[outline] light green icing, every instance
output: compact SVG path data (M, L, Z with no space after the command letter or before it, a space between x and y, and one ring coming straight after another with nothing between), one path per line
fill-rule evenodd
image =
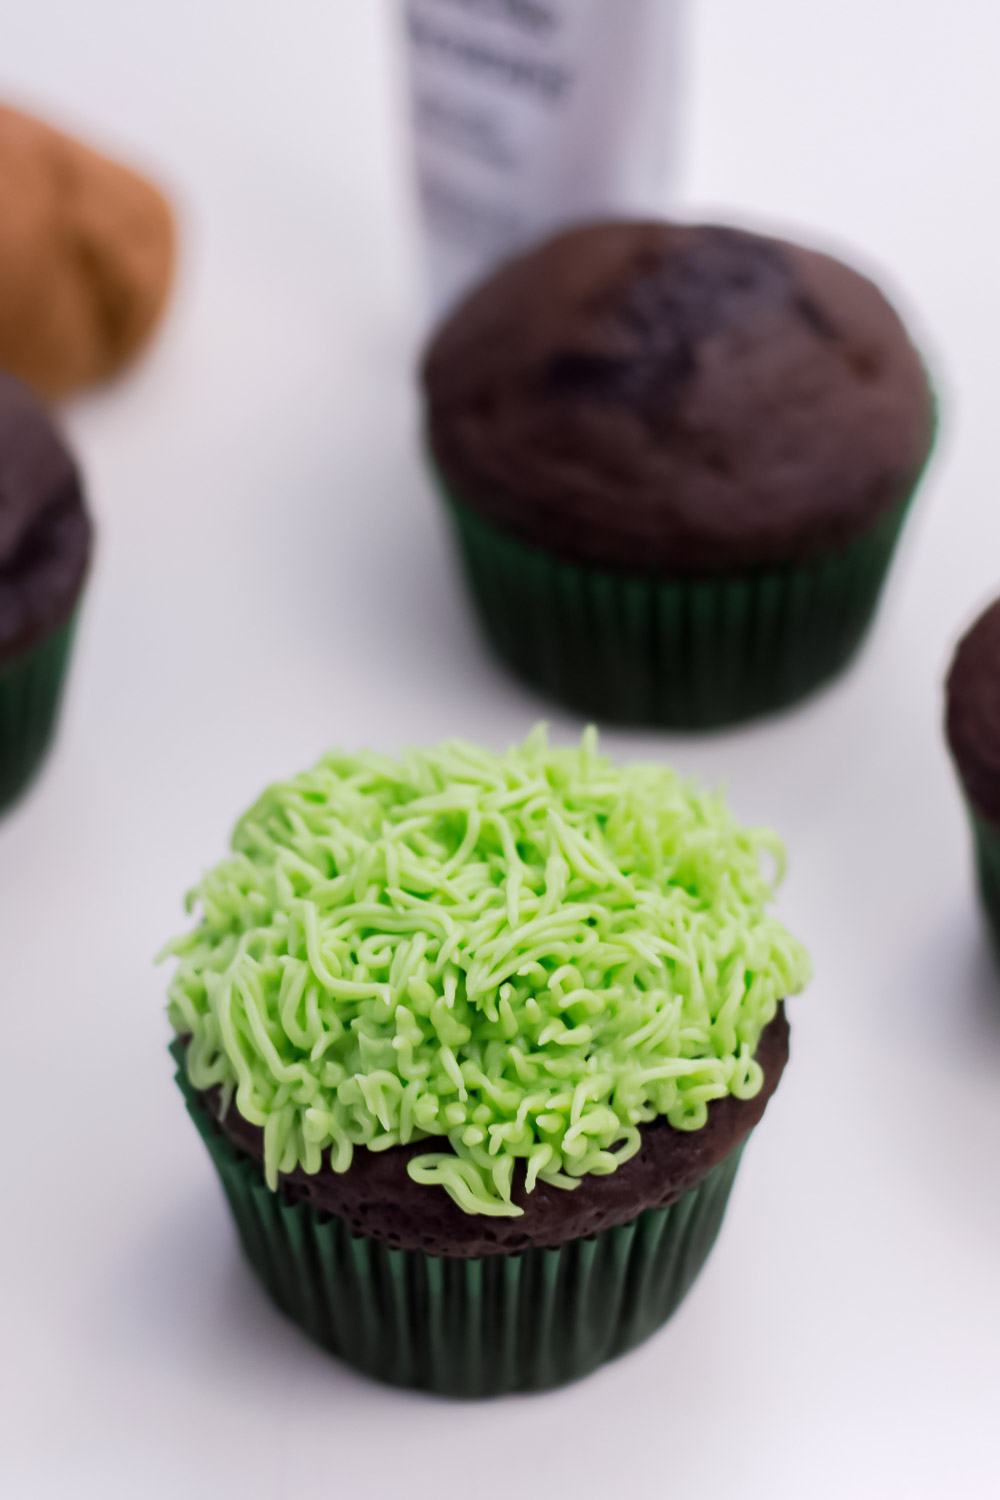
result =
M393 757L333 751L308 772L271 787L236 826L232 856L211 871L187 899L202 908L200 924L166 949L180 960L169 990L169 1020L189 1040L185 1065L194 1088L222 1087L222 1099L263 1130L267 1182L294 1168L348 1170L356 1147L378 1150L425 1138L433 1147L408 1167L417 1182L440 1185L469 1213L516 1216L510 1189L516 1161L525 1160L528 1191L539 1180L570 1189L584 1173L610 1174L640 1147L639 1125L661 1115L681 1131L703 1126L711 1099L754 1096L763 1080L753 1052L780 999L800 990L811 972L805 950L765 908L774 888L762 869L762 854L781 871L782 847L771 833L738 827L721 801L686 784L661 764L609 765L589 730L580 748L554 749L540 728L519 748L498 755L458 741Z

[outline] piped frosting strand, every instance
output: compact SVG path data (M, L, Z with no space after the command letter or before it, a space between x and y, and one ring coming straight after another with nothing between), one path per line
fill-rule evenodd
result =
M720 799L691 787L662 765L610 766L589 730L578 749L553 749L540 728L521 747L498 755L457 740L395 759L369 752L330 752L311 770L270 788L236 826L232 852L188 897L202 912L197 926L166 949L180 960L169 988L169 1020L188 1041L185 1066L196 1089L221 1089L221 1102L263 1129L265 1170L271 1188L292 1169L348 1171L356 1147L377 1150L426 1139L429 1149L408 1164L417 1182L440 1185L468 1213L511 1216L515 1164L523 1160L528 1192L540 1181L571 1190L585 1173L611 1173L640 1148L639 1126L662 1115L678 1130L698 1130L715 1098L752 1098L763 1081L753 1053L780 1000L800 990L810 974L805 950L766 909L774 887L761 864L782 870L782 848L770 832L739 828Z

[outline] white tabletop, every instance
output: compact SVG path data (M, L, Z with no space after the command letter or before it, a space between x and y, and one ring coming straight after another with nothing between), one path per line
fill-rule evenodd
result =
M621 756L661 755L726 787L740 816L776 825L792 853L782 912L815 955L816 981L792 1009L794 1061L746 1157L716 1253L672 1325L637 1352L565 1391L467 1407L377 1387L314 1348L266 1302L242 1261L209 1163L171 1083L157 947L183 924L180 893L221 851L233 818L268 779L305 765L332 741L391 747L459 732L500 747L546 713L559 740L580 727L503 676L476 639L420 461L414 380L418 285L392 8L369 0L5 1L0 7L0 96L19 100L157 171L180 207L184 253L176 299L157 347L130 377L65 412L88 473L100 537L61 739L44 777L0 830L3 1205L0 1226L0 1494L13 1500L307 1497L697 1496L699 1500L973 1500L997 1494L995 1447L1000 1379L1000 988L974 902L967 834L940 731L942 677L955 636L1000 583L996 373L1000 10L993 0L700 1L692 6L681 199L685 211L789 228L882 270L931 354L943 400L944 433L873 641L847 680L781 720L707 739L608 733L604 743Z

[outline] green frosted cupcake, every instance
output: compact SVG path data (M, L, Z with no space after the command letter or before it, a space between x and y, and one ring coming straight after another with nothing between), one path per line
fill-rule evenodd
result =
M952 664L946 687L946 734L961 784L971 828L981 898L995 944L1000 950L1000 599L979 617L958 645Z
M569 231L505 266L461 304L435 337L424 362L428 445L481 621L496 652L525 680L590 717L682 727L716 726L790 705L849 662L870 624L914 487L930 452L934 423L932 398L922 363L896 314L873 284L836 260L794 245L731 229L621 221Z
M54 732L80 595L89 563L91 532L76 466L35 395L13 377L0 373L0 810L10 805L29 783L41 763Z
M394 758L332 751L313 770L271 788L236 826L232 854L191 893L202 919L167 950L180 960L169 991L179 1083L224 1187L246 1255L275 1302L320 1343L379 1379L468 1397L544 1387L576 1378L648 1336L669 1317L699 1272L717 1234L743 1146L778 1082L789 1051L783 1003L809 976L805 951L766 910L773 892L761 862L781 864L774 836L737 827L719 800L694 790L661 765L610 766L589 732L580 749L552 750L539 730L520 748L499 756L458 741Z

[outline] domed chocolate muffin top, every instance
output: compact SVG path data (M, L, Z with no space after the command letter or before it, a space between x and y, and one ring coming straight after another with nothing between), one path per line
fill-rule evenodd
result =
M457 309L432 342L423 365L430 450L444 481L458 499L510 533L568 558L608 567L691 575L728 572L806 559L849 540L908 494L928 457L933 433L933 400L921 361L896 313L872 283L835 259L791 244L728 228L611 221L566 232L501 268Z
M0 372L0 669L69 619L78 598L89 561L91 531L76 466L39 400L14 377Z
M948 676L946 720L947 737L967 795L979 813L1000 827L1000 603L999 599L981 615L959 644Z

